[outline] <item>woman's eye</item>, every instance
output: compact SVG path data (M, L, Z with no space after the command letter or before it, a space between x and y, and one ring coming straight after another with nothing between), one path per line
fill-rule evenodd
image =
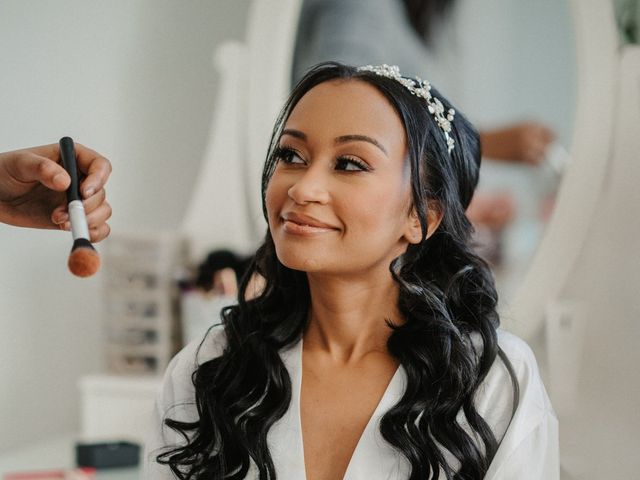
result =
M286 147L278 147L275 153L276 158L280 161L286 164L303 164L305 163L301 156L294 149Z
M336 169L346 171L368 171L370 170L367 164L360 160L354 158L348 157L339 157L336 162Z

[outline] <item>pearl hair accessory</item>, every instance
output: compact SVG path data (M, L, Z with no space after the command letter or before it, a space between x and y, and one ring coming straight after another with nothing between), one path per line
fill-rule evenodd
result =
M430 91L431 87L430 83L417 77L415 79L404 77L400 74L399 67L384 64L376 66L369 65L358 67L357 70L371 72L377 75L393 79L399 82L413 94L426 100L429 111L444 134L448 148L449 154L453 150L455 142L449 134L452 128L452 122L456 111L452 107L447 111L445 117L445 109L441 101L433 96Z

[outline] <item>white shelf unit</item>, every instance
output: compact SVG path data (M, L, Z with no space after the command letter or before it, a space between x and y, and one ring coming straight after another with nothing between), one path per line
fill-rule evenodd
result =
M104 257L103 308L105 332L105 353L108 372L118 374L161 374L170 360L181 346L182 342L179 313L179 295L177 279L186 261L186 243L181 236L171 233L154 233L134 233L113 235L105 242Z

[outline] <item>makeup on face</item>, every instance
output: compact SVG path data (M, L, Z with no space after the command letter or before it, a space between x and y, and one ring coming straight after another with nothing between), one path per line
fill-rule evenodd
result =
M389 101L371 85L357 82L320 84L307 92L293 109L285 124L277 146L272 154L276 164L266 192L266 203L271 234L280 260L289 267L307 271L312 266L315 271L347 272L361 270L372 264L384 265L407 247L404 234L411 188L406 171L406 136L402 122Z
M286 233L305 236L315 235L327 233L338 230L339 228L328 224L306 214L293 211L287 211L281 215L283 222L283 228Z

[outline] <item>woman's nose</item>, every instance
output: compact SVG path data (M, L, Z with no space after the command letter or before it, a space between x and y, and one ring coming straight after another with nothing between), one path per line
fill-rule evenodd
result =
M314 168L314 166L319 167L319 165L314 165L304 171L291 186L288 191L288 195L295 203L300 204L315 203L326 204L329 200L330 196L327 184L328 180L325 173L319 168Z

